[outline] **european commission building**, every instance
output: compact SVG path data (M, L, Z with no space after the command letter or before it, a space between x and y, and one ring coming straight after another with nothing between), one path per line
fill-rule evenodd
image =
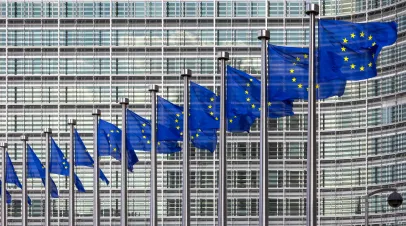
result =
M305 13L305 2L301 0L199 0L191 1L171 0L151 1L133 0L120 1L2 0L0 6L0 139L9 143L8 151L18 175L22 178L22 134L28 135L30 144L41 160L45 162L45 141L44 128L51 128L53 137L66 155L68 151L69 135L68 119L78 119L77 128L93 157L92 109L100 108L103 119L121 126L121 108L118 98L129 97L129 109L149 119L151 106L148 84L159 84L159 95L176 104L183 104L183 81L179 74L185 67L193 71L192 80L219 93L220 73L216 53L227 50L230 54L229 64L258 77L260 73L260 42L257 38L257 31L265 28L270 30L270 43L278 45L307 46L309 37L309 18ZM323 0L314 2L320 5L320 17L355 22L378 21L396 21L398 25L398 39L394 45L384 48L378 59L378 76L372 79L348 83L344 96L317 102L318 145L317 173L317 215L318 225L363 225L365 211L364 198L367 193L380 188L396 188L401 195L406 196L406 2L401 0ZM269 224L298 226L306 224L306 176L307 102L297 101L294 106L294 116L269 120ZM228 225L258 225L259 173L259 126L256 122L249 133L228 133L227 156L228 160ZM212 152L191 148L191 225L217 225L218 151ZM158 156L158 225L181 225L182 211L182 152ZM148 152L136 151L139 161L128 176L128 225L149 225L150 156ZM108 157L101 157L101 168L110 181L109 186L101 181L101 225L120 225L120 162ZM406 225L406 207L390 208L386 201L388 191L369 197L369 225ZM76 193L77 225L93 225L93 172L91 168L77 167L76 171L85 186L86 193ZM51 200L52 225L68 225L68 177L51 175L59 190L60 198ZM33 203L29 208L29 225L44 225L45 191L40 179L28 179L28 193ZM8 207L8 225L21 225L22 212L21 190L10 183L7 187L13 201Z

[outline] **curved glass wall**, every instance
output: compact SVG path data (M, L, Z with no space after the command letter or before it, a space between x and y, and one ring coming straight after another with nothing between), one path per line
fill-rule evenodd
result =
M300 0L198 1L145 1L137 0L115 1L3 1L0 6L0 139L8 141L10 156L21 179L21 133L29 136L29 143L41 159L45 160L43 128L52 127L54 138L64 152L68 151L68 118L78 119L77 128L92 155L92 108L101 108L103 119L121 125L119 98L127 96L130 100L130 109L148 118L150 109L148 84L159 84L162 88L159 94L175 103L181 104L183 82L179 75L182 68L193 70L193 80L214 90L219 90L219 72L215 54L220 51L230 51L230 64L259 77L260 67L260 52L257 30L267 28L271 31L271 43L279 45L306 46L308 42L308 17L304 14L305 2ZM406 2L398 0L326 0L312 2L320 4L320 17L358 22L395 20L398 24L398 39L395 45L383 49L378 62L379 76L367 81L349 82L344 96L323 101L318 103L318 225L363 225L365 193L384 187L395 187L406 198L406 191ZM270 225L305 225L306 213L306 159L307 103L299 101L295 103L295 116L269 120L269 191ZM258 225L259 165L259 124L254 124L251 133L228 133L228 205L229 225ZM191 182L192 225L215 225L217 221L216 192L218 177L218 153L192 149ZM159 156L158 176L159 202L159 225L181 225L182 153ZM137 152L140 161L129 175L129 225L149 225L149 153ZM117 161L103 156L100 166L112 183L101 186L102 210L102 225L119 225L120 187L120 167ZM394 210L386 204L387 192L369 198L370 225L406 225L406 205ZM92 169L79 167L77 171L88 193L77 193L77 221L82 225L90 225L92 221ZM60 190L61 198L52 200L52 225L67 225L68 211L68 178L52 175ZM29 194L34 203L29 209L30 225L42 225L44 212L44 190L39 179L29 179ZM18 188L8 185L14 201L9 207L9 225L21 225L21 194Z

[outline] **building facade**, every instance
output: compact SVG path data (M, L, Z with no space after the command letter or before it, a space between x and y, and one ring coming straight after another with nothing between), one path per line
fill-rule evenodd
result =
M219 70L216 55L220 50L230 52L229 64L259 77L260 67L260 43L257 39L257 31L266 28L270 30L270 43L280 45L303 46L308 45L309 21L305 13L305 2L301 0L200 0L190 1L172 0L150 1L133 0L121 1L2 0L0 6L0 139L9 142L9 154L21 179L22 171L22 147L19 135L27 134L31 145L41 160L45 161L45 138L43 128L52 128L54 138L64 152L68 151L68 118L78 119L77 128L92 155L92 109L99 108L102 112L102 118L121 126L119 98L128 97L130 101L129 109L148 118L150 113L149 83L161 85L159 95L181 105L183 83L180 75L181 69L188 68L193 71L192 80L219 92ZM364 213L364 196L370 191L385 187L395 187L406 197L406 2L401 0L321 0L312 2L320 4L320 17L358 22L375 21L398 21L398 39L395 45L384 48L378 60L378 76L367 81L348 82L344 97L335 97L318 103L318 225L363 225ZM306 158L307 102L296 101L295 116L269 120L269 127L269 188L270 225L306 225ZM259 125L255 123L250 133L228 133L228 207L229 225L258 225L259 167ZM213 153L193 148L191 154L191 203L192 225L217 225L218 150ZM160 225L181 225L182 191L182 153L158 156L158 211ZM136 151L140 161L129 175L128 188L129 225L149 225L149 153ZM120 164L116 161L103 156L100 166L111 182L101 187L102 225L119 225L120 203ZM370 225L406 225L406 206L393 210L386 203L387 192L369 198ZM76 193L77 225L92 225L92 168L77 167L77 173L86 187L87 193ZM68 225L68 177L52 175L59 189L61 198L52 200L52 225ZM29 179L29 194L33 203L29 210L29 225L42 225L44 221L44 189L39 179ZM9 225L21 225L21 191L13 185L7 185L13 199L8 209Z

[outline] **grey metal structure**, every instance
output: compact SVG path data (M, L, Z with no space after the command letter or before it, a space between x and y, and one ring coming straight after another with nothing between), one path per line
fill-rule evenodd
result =
M397 192L397 189L395 188L382 188L371 192L367 193L364 198L365 212L365 226L369 226L369 197L370 197L376 194L387 191Z
M157 203L157 134L156 130L157 126L156 124L157 116L157 93L159 89L158 85L150 85L149 90L151 97L151 155L151 163L150 194L150 226L158 226L158 217L157 210L158 212Z
M22 142L22 169L22 211L22 224L23 226L27 226L28 224L28 201L27 182L27 146L28 136L23 134L20 138Z
M310 31L309 38L309 76L308 85L309 83L308 92L308 113L307 144L307 191L306 226L317 226L317 154L317 149L316 147L317 143L316 136L317 132L316 111L317 102L316 97L316 79L315 74L316 70L315 57L315 51L316 45L315 41L316 35L316 30L315 26L316 22L316 16L319 12L319 6L316 4L306 4L306 14L310 15L309 26Z
M95 226L99 226L100 224L100 178L100 161L97 150L98 150L98 133L99 119L101 115L101 111L98 109L93 109L92 113L93 117L93 158L94 162L93 171L93 201L94 205L93 212L93 225Z
M50 191L51 193L50 184L50 178L51 180L50 173L50 162L51 158L50 147L50 137L52 133L52 129L51 128L47 128L43 131L45 134L45 148L46 156L45 165L46 169L45 174L45 216L44 214L45 220L45 226L51 226L51 202Z
M268 166L269 162L268 135L268 90L267 55L267 42L270 37L269 30L260 30L258 33L258 39L261 40L261 97L260 104L261 108L260 117L260 173L259 216L259 225L267 226L269 221L268 216L269 212L268 185L269 173Z
M127 108L129 103L129 99L127 98L120 98L120 103L122 107L122 120L121 147L121 225L127 225L128 220L128 216L127 195L128 197L127 178L128 158L126 149L126 138L127 134L126 129L127 117L126 112L127 114Z
M1 186L1 218L1 225L7 226L7 208L6 181L6 155L8 144L5 142L1 142L0 144L1 152L1 156L2 164L1 162L2 167L1 176L2 181Z
M184 81L183 94L183 116L184 114L183 121L183 146L182 150L183 160L183 174L182 187L183 185L182 194L182 226L190 226L190 197L191 199L190 192L190 154L189 131L189 116L189 96L190 92L189 83L190 78L192 75L192 71L189 69L185 69L181 71L181 76Z
M217 58L220 63L220 72L221 76L220 81L220 116L219 151L219 177L218 200L218 226L227 226L227 156L226 152L227 148L227 135L226 128L227 124L226 111L226 62L229 58L229 52L218 52Z
M69 130L70 139L69 150L69 224L70 226L74 226L76 225L76 221L75 200L75 146L75 136L74 131L76 123L76 119L70 119L68 120Z

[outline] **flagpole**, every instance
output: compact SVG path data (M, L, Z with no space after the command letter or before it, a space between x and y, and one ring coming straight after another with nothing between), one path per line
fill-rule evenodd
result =
M259 216L259 225L264 226L268 226L268 162L268 127L267 123L268 115L268 106L267 102L268 98L267 89L268 84L267 65L267 41L270 37L270 34L268 30L260 30L258 33L258 37L261 41L261 100L260 108L261 106L260 117L260 181Z
M44 131L46 138L46 143L45 147L46 151L46 160L45 164L46 166L45 191L45 226L51 226L51 217L50 188L50 140L50 136L52 132L51 128L45 128Z
M70 132L69 163L69 214L69 225L71 226L75 226L75 190L74 183L75 185L74 179L75 181L74 173L75 175L74 169L75 165L74 136L74 127L76 124L76 120L74 119L70 119L68 120L68 124L70 127Z
M121 98L119 103L122 105L122 121L121 148L121 225L127 225L128 212L127 209L127 174L128 162L126 148L126 111L129 103L129 99L127 98Z
M22 221L22 226L27 226L28 224L28 204L27 185L27 146L28 136L24 135L23 135L20 137L22 142L23 147L22 166L23 170L22 177Z
M7 204L6 185L6 153L8 144L4 142L2 142L1 141L0 146L2 149L1 155L2 165L1 177L2 181L1 186L1 209L2 207L1 214L2 216L1 221L1 225L3 226L7 226Z
M184 80L184 98L183 96L184 101L183 110L184 114L183 123L183 178L183 195L182 200L183 198L182 217L182 226L190 226L190 182L189 184L190 176L190 155L189 132L189 92L190 92L189 87L189 80L193 72L189 69L184 69L181 74Z
M316 135L316 131L317 127L316 122L316 88L315 65L315 24L316 16L319 12L319 6L316 4L306 4L306 14L310 16L310 29L309 52L309 69L308 92L308 124L307 147L307 190L306 226L317 226L317 181L316 162L317 158Z
M219 175L218 214L218 226L227 226L227 162L226 149L227 145L226 140L226 125L227 127L226 111L226 62L229 58L229 52L220 52L217 57L220 62L221 77L220 92L220 139L219 162Z
M93 117L93 157L94 161L93 172L93 181L94 179L93 186L94 186L93 191L93 199L94 204L93 215L93 225L96 226L100 226L100 186L99 177L100 177L98 149L98 123L101 113L102 112L98 109L93 109L92 113Z
M151 165L150 194L150 226L157 226L157 149L156 144L157 146L156 125L156 111L157 93L159 89L158 85L151 85L149 89L151 96L151 155L150 153L151 159Z

